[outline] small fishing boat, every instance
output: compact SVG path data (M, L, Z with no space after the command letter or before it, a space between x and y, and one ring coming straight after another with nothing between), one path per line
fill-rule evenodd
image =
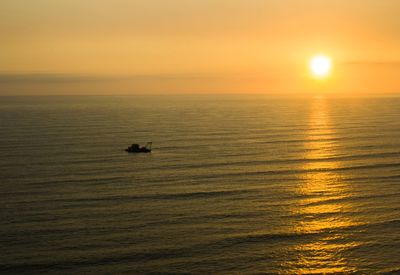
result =
M152 142L148 142L145 146L140 147L140 145L138 144L133 144L126 149L125 150L126 152L133 153L147 153L151 152Z

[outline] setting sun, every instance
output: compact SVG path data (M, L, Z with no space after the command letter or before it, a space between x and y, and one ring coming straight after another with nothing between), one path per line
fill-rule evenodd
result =
M310 69L313 76L319 78L324 78L328 76L331 70L332 64L331 58L323 55L317 55L319 56L314 56L310 61Z

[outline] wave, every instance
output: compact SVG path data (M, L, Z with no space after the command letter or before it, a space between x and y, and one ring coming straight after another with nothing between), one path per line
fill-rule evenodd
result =
M231 178L240 177L262 176L275 175L284 175L293 174L297 175L309 173L327 173L343 171L348 171L367 170L376 169L395 168L400 167L400 163L390 163L388 164L380 164L364 165L343 167L331 168L326 168L304 169L290 169L276 170L258 171L236 172L232 173L226 172L215 174L198 175L195 177L200 177L204 179L211 179L226 178L233 177Z
M152 169L177 169L182 170L190 168L207 168L230 167L236 166L243 167L261 165L284 164L312 163L331 162L336 162L350 160L382 159L396 157L400 157L400 152L384 152L382 153L358 154L343 156L339 156L319 158L306 158L265 160L259 160L237 161L231 161L208 163L203 163L183 164L181 163L177 164L167 165L152 167ZM239 155L243 157L243 153Z
M62 209L67 208L75 208L89 205L94 204L101 202L111 202L117 204L128 202L148 200L152 201L163 200L183 200L204 199L220 197L225 197L241 195L252 192L247 190L235 190L233 191L220 191L198 192L179 193L163 194L137 195L125 195L103 196L94 196L78 198L71 199L71 198L62 197L58 199L42 199L36 202L40 204L45 203L62 203L67 204ZM36 201L24 200L21 204L28 204L35 203Z

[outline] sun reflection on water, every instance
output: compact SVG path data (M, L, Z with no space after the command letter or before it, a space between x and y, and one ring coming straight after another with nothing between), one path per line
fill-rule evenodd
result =
M318 98L313 103L310 114L308 135L305 144L306 153L305 157L306 161L302 168L304 172L301 177L295 191L299 199L292 211L294 216L299 217L294 226L294 230L299 233L309 234L316 237L297 245L293 248L296 254L296 262L288 263L290 269L298 273L331 273L356 271L348 263L342 251L358 245L350 241L345 229L357 224L350 216L344 213L352 211L350 203L346 201L350 190L335 170L343 165L334 158L340 153L340 147L336 137L335 128L330 120L326 99Z

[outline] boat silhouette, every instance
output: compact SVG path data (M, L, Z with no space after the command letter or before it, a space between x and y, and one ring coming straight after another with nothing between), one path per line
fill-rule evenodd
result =
M149 153L151 152L152 142L148 142L145 146L140 147L140 145L138 144L133 144L126 149L125 150L126 152L133 153Z

